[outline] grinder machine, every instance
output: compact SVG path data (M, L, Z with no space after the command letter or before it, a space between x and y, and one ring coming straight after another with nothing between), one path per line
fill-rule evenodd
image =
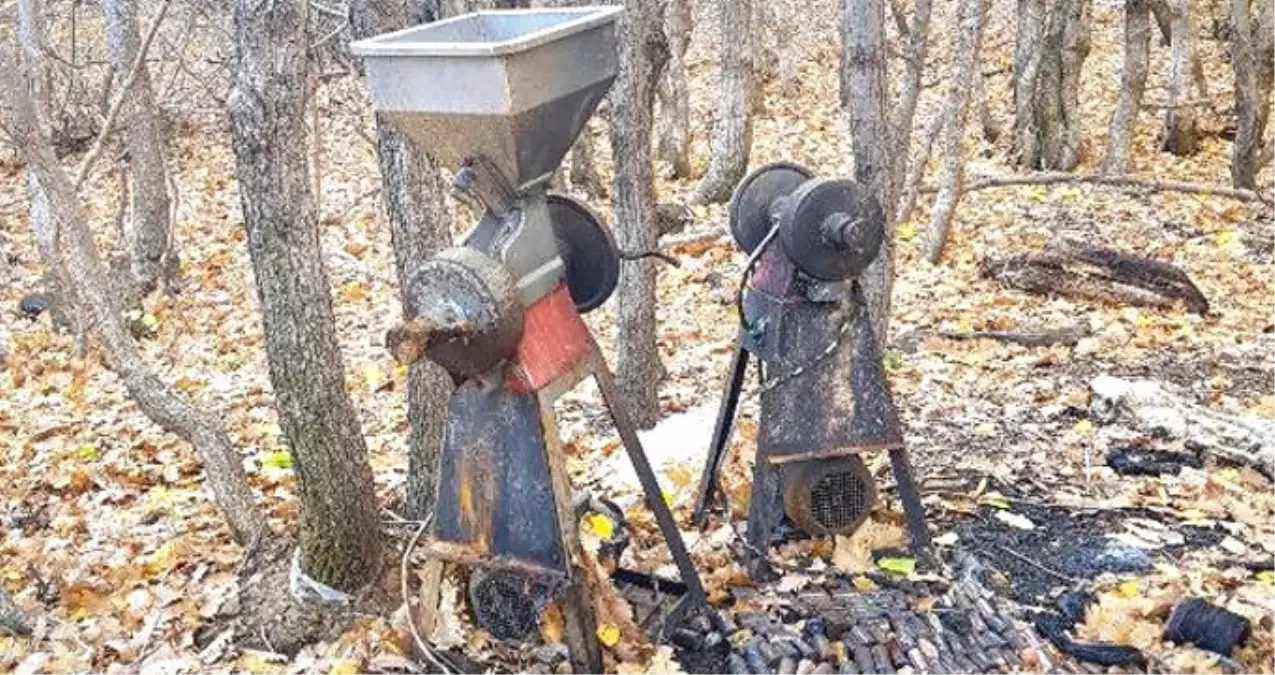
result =
M929 542L924 515L902 438L897 411L887 387L879 351L858 278L876 258L883 239L885 218L878 201L861 185L845 179L816 179L805 167L783 162L764 166L749 174L736 188L729 207L729 225L737 244L748 254L738 300L741 328L698 494L694 519L702 524L717 489L717 475L728 444L750 355L760 361L760 417L746 540L755 563L761 562L784 516L801 531L813 535L849 534L861 525L877 502L877 488L861 454L873 451L888 451L914 548L926 549Z
M705 603L700 581L604 360L581 315L605 302L617 284L620 260L609 232L582 202L546 191L548 180L616 77L615 26L620 6L480 12L355 42L353 52L364 58L374 109L443 165L456 167L454 186L481 202L486 214L461 243L419 263L404 291L409 309L404 323L391 330L386 342L402 362L425 357L444 367L458 384L449 402L432 536L423 546L435 559L469 566L468 603L477 623L499 638L519 639L535 633L543 609L556 600L562 609L575 672L598 672L601 667L591 595L584 585L576 517L552 402L590 374L596 381L677 567L685 594L664 620Z

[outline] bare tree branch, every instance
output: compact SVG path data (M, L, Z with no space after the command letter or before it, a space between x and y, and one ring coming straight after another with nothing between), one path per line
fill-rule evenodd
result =
M970 182L964 188L965 192L1000 187L1031 185L1074 184L1094 184L1121 187L1133 187L1159 191L1178 192L1222 197L1247 202L1259 202L1269 205L1275 205L1275 201L1259 192L1222 186L1142 178L1125 175L1082 174L1061 172L1049 172L1023 175L986 177ZM930 185L920 189L923 194L937 193L938 187Z
M141 45L128 73L107 114L100 133L78 169L73 182L73 188L77 191L81 188L93 165L102 151L131 88L143 66L150 46L171 4L171 0L163 0L157 13Z

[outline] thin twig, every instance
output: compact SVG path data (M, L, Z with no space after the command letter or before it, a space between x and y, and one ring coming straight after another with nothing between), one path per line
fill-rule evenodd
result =
M76 174L73 186L76 191L80 189L86 179L93 164L101 153L132 87L145 63L147 53L172 1L163 0L153 21L136 55L127 78L123 82L106 116L102 128L93 145L82 162Z
M336 8L312 1L308 5L321 13L338 18L343 19L343 20L348 18L345 13Z
M408 572L410 556L417 543L429 525L429 519L420 523L405 547L401 561L400 574L400 588L403 600L405 604L409 629L416 645L430 662L442 673L450 673L455 672L439 658L420 634L412 607L409 590Z
M997 545L997 548L1009 555L1056 578L1074 583L1081 583L1083 580L1063 574L1007 547L1003 545Z

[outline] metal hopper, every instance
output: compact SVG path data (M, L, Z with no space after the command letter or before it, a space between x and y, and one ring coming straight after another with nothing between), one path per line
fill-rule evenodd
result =
M615 23L624 8L617 6L480 12L383 35L351 44L351 50L364 59L374 108L442 164L452 168L482 158L499 171L510 186L520 190L546 178L555 169L614 80L617 69Z

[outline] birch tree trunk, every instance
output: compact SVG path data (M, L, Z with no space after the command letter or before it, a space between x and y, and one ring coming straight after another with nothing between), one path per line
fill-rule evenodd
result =
M693 200L697 203L719 203L729 199L735 186L746 172L752 143L753 101L755 82L752 13L752 0L731 0L720 5L722 65L719 94L720 103L714 129L712 152L708 169L697 187Z
M300 568L311 579L346 592L363 587L379 569L381 546L371 470L356 413L347 395L328 282L320 247L317 216L306 168L305 111L307 72L305 0L239 0L234 7L235 51L231 91L227 101L244 218L262 316L267 355L280 423L292 453L301 499Z
M1090 0L1019 0L1019 19L1015 58L1014 90L1015 94L1015 148L1019 163L1028 168L1040 170L1072 170L1078 161L1079 129L1079 85L1084 63L1090 48Z
M674 178L689 178L692 173L690 157L690 107L687 83L685 58L693 32L693 14L690 0L664 0L663 30L669 46L669 62L659 86L660 113L657 152L659 158L670 163Z
M962 145L969 107L971 90L975 85L975 80L982 77L979 70L982 35L982 0L961 0L959 32L957 37L956 58L948 99L944 112L945 156L939 191L932 210L926 254L930 262L936 264L941 258L956 207L961 195L963 176Z
M1188 0L1169 0L1172 20L1169 101L1165 114L1161 148L1176 155L1183 156L1194 154L1199 145L1194 108L1187 102L1190 70L1192 61L1192 33Z
M1129 173L1131 147L1147 79L1149 50L1151 38L1150 9L1148 0L1125 0L1125 39L1123 64L1116 108L1110 121L1107 150L1102 165L1102 172L1112 174Z
M615 169L612 198L617 244L621 250L648 251L657 248L656 208L651 150L652 116L656 83L667 60L667 50L659 24L659 9L655 0L625 0L626 11L617 28L619 39L619 74L611 92L611 140ZM656 262L648 258L624 263L618 290L620 321L617 337L617 383L629 404L634 423L643 428L652 427L659 417L658 388L663 369L656 346Z
M43 187L49 218L59 232L59 250L53 253L66 261L67 279L73 294L81 300L101 341L108 367L119 376L140 410L157 425L191 443L204 464L207 481L237 540L246 544L254 540L265 527L243 475L242 462L218 416L193 405L171 386L159 378L143 361L121 318L117 295L113 293L91 233L79 209L73 185L55 157L48 137L39 124L35 107L6 50L0 46L0 120L28 167Z
M439 173L432 160L405 135L397 132L378 115L376 121L379 163L382 176L382 196L390 225L400 291L406 287L417 266L450 243L450 221L443 198L444 190ZM452 387L451 380L441 368L423 358L411 366L407 390L409 433L408 444L408 469L405 502L406 517L415 520L426 520L433 511L437 479L437 464L444 430L447 402ZM411 26L410 0L355 0L349 6L354 39L361 39Z
M884 346L888 324L894 268L895 224L891 216L895 211L897 182L892 173L895 162L892 158L894 143L886 110L887 92L885 68L884 0L846 0L844 17L846 32L844 42L849 125L856 180L866 186L878 200L887 216L885 234L879 254L861 279L870 316L878 343Z
M130 265L133 277L143 295L148 295L162 282L168 290L174 288L179 264L171 221L171 208L164 154L164 143L147 67L144 63L138 71L129 90L123 116L132 182ZM139 48L137 0L102 0L101 5L111 61L116 72L129 73Z
M1275 63L1275 8L1270 0L1257 0L1259 7L1257 21L1252 21L1250 0L1231 0L1231 58L1235 80L1236 133L1231 152L1231 171L1233 187L1245 189L1256 189L1256 175L1266 163L1270 161L1273 142L1264 141L1265 130L1270 117L1271 95Z

